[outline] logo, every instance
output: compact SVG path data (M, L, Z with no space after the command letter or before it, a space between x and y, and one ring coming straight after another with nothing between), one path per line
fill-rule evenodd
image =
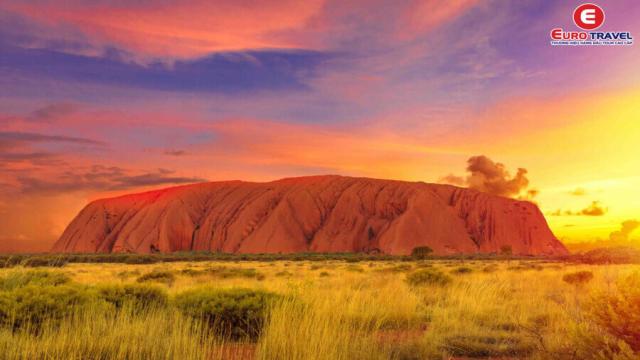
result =
M599 6L592 3L586 3L579 6L574 9L572 18L575 26L584 31L567 31L559 27L555 28L550 31L551 45L556 46L603 46L620 45L627 46L633 44L633 38L629 31L594 31L602 26L605 21L605 11Z
M579 6L574 10L573 17L574 23L580 28L584 30L594 30L600 27L604 22L605 17L604 12L598 5L587 3Z

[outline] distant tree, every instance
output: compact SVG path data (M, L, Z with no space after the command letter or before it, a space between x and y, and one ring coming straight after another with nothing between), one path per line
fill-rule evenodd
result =
M411 257L418 259L424 259L428 257L433 251L430 247L426 246L424 246L414 247L411 253Z
M500 249L500 254L504 255L508 255L509 256L513 254L511 245L502 245Z

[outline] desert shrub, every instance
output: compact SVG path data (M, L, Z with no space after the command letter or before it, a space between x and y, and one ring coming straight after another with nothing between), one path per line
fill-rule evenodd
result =
M242 278L262 280L266 279L265 275L252 268L218 266L205 269L195 269L189 268L181 270L181 274L194 277L199 276L206 276L206 275L224 279L237 278Z
M71 280L68 276L62 273L39 270L33 270L31 271L19 271L13 272L4 277L0 278L0 290L10 290L30 285L39 286L56 286L69 283Z
M138 276L140 275L140 271L136 270L125 270L127 271L122 271L117 273L116 276L121 279L124 280L125 280L131 277Z
M120 309L124 307L129 307L134 310L139 311L163 307L167 305L168 301L168 296L165 290L159 287L142 284L128 284L126 285L106 285L98 288L98 294L100 298L113 305L116 309Z
M497 271L500 268L495 264L491 264L482 268L482 271L486 273L489 273Z
M202 270L190 268L185 268L187 269L182 269L180 272L182 275L194 277L200 276L204 275L208 273L206 270Z
M290 272L286 271L280 271L276 273L275 276L280 277L288 277L294 275Z
M154 270L154 271L145 274L141 276L136 281L140 283L149 282L156 282L165 284L169 286L173 284L175 280L175 276L173 272L169 271Z
M392 271L397 272L404 272L409 271L413 268L412 267L410 264L402 264L395 266L392 270Z
M539 271L544 269L543 267L537 264L523 262L518 265L509 266L506 270L515 271L516 271L538 270Z
M457 274L466 274L474 272L472 271L474 270L469 267L459 267L451 271L452 273Z
M136 264L150 264L164 262L190 262L213 261L231 261L235 262L254 261L270 262L275 261L316 261L337 260L354 262L363 261L381 261L398 260L407 261L412 259L407 256L397 256L378 254L348 253L307 253L285 254L238 254L211 252L176 252L172 253L138 254L125 253L103 254L70 254L38 255L34 257L44 257L70 263L113 263ZM18 265L24 260L35 255L0 255L0 268Z
M257 339L262 330L270 303L279 297L272 293L259 290L241 289L204 289L187 290L175 297L175 304L184 314L205 322L212 331L225 338L235 339Z
M453 336L445 339L443 346L443 350L454 356L463 357L479 358L510 357L514 357L521 358L531 353L535 348L534 344L524 337L513 334L504 335L500 334L489 334L480 336L476 335L472 336Z
M311 267L310 265L310 270L317 270L323 267L319 265L312 265Z
M152 264L160 262L161 260L158 256L145 255L131 254L126 256L125 257L122 262L128 264Z
M90 304L92 298L86 289L78 286L69 285L51 286L42 286L31 285L4 292L0 295L0 317L4 319L2 324L13 329L26 329L38 333L45 321L54 324L58 323L64 318L73 314L81 306Z
M640 273L635 273L617 282L617 291L605 292L600 293L594 296L588 307L588 315L597 325L616 338L621 340L628 344L635 351L640 353Z
M591 264L636 264L640 263L640 249L628 247L616 247L614 248L600 248L592 250L582 254L569 255L563 259L573 262Z
M637 356L627 343L605 332L602 328L585 322L570 326L568 334L571 338L571 340L566 348L557 349L552 353L547 358L593 360L628 360L637 359ZM563 353L569 355L564 357L558 356Z
M570 273L564 275L562 279L563 279L564 282L574 285L582 285L587 283L592 280L594 275L591 271L580 271L576 272Z
M20 264L26 256L24 255L0 255L0 268L11 268L15 266Z
M346 267L346 270L352 272L364 273L364 269L362 267L355 265L350 265Z
M331 275L328 272L324 271L320 273L319 276L322 277L328 277Z
M37 257L28 257L24 259L21 263L22 266L27 267L62 267L67 264L68 261L65 258L56 256L39 256Z
M425 261L420 261L422 262L417 262L416 265L417 268L430 268L434 266L429 262Z
M409 264L401 264L390 268L386 269L392 272L406 272L412 270L412 266Z
M233 278L243 278L261 280L265 280L265 275L259 272L253 268L231 267L220 266L208 269L208 273L216 277L224 279Z
M422 246L413 248L411 253L411 257L415 259L424 259L428 257L433 251L430 247L426 246Z
M7 324L12 315L13 309L13 303L11 297L4 292L0 292L0 326L3 326Z
M451 282L451 278L447 275L440 272L436 270L430 269L422 269L424 270L419 270L408 275L407 274L406 280L408 284L412 286L416 286L433 285L442 286L446 285Z
M413 269L412 265L408 264L400 264L398 265L392 266L376 269L376 271L381 272L389 272L394 273L407 272Z

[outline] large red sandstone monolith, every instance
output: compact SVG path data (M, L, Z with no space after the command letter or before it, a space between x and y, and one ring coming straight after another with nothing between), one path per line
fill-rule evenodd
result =
M446 185L335 176L313 176L258 183L235 181L194 184L94 201L87 205L68 226L53 248L52 252L138 252L207 251L237 253L352 252L379 252L389 254L409 254L416 246L429 246L436 254L479 253L495 253L508 244L515 254L542 255L564 254L568 251L551 232L543 216L535 204L490 195L467 189Z

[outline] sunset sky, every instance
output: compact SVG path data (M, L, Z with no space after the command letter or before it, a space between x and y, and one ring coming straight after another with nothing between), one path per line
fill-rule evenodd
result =
M576 30L571 13L582 1L256 1L201 0L111 1L23 1L3 0L0 4L0 251L46 251L87 201L102 197L184 183L235 179L263 181L293 176L332 174L450 183L537 202L556 235L565 242L606 240L627 221L629 237L640 240L640 229L629 220L640 220L640 45L601 47L550 46L549 31L555 27ZM628 31L640 38L640 1L597 1L607 15L601 31Z

